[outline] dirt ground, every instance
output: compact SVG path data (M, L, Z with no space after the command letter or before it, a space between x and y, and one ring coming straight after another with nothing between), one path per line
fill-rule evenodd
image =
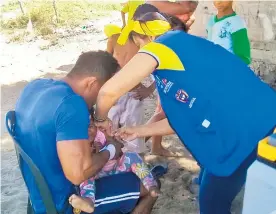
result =
M20 44L7 44L3 35L0 35L0 43L2 49L0 57L0 63L1 69L0 73L1 91L1 176L1 213L9 214L10 213L17 214L26 213L27 195L27 191L20 174L12 142L5 130L4 125L5 113L9 110L14 108L17 99L21 91L26 84L33 79L40 77L61 78L70 68L82 51L101 49L105 49L105 43L104 36L101 31L103 24L110 22L115 20L110 18L105 20L99 20L92 23L93 25L89 31L82 32L77 35L63 38L59 40L59 44L48 49L44 50L40 49L42 43L48 42L40 39L28 43ZM192 177L197 174L199 169L196 163L176 136L169 136L164 138L163 145L173 152L177 153L183 157L175 158L168 158L153 156L149 154L150 142L147 144L148 152L144 158L151 163L168 163L169 167L168 173L161 179L162 185L162 196L158 200L152 213L157 214L194 214L198 213L198 206L194 195L189 192L187 188ZM155 108L155 98L145 99L145 118L148 119L152 114ZM239 196L233 207L233 213L240 213L241 207L241 196Z

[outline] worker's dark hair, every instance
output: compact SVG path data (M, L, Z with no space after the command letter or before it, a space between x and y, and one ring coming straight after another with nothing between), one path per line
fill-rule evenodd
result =
M118 62L117 61L112 55L105 51L90 51L88 52L82 53L79 57L75 65L72 69L68 74L67 76L70 77L80 77L80 78L84 77L93 76L98 78L99 80L104 82L111 78L114 73L118 70L119 66Z
M160 14L162 13L156 12L149 12L145 14L138 17L137 15L137 19L133 18L135 21L139 21L140 23L144 23L148 21L161 20L169 22L168 21L163 15ZM129 35L129 38L132 42L134 36L138 36L143 39L148 37L147 35L143 35L138 33L134 31L131 31Z
M139 5L134 14L132 19L135 20L139 20L139 18L143 16L147 13L151 13L158 12L160 11L154 6L150 4L141 4L143 5Z
M187 32L187 28L185 23L180 20L180 19L175 16L170 15L162 13L162 14L169 22L173 30L180 30L186 32Z
M181 20L173 16L162 13L160 13L158 9L154 6L149 4L142 4L144 5L140 5L135 12L133 19L135 21L139 21L140 23L144 23L148 21L161 20L169 22L172 28L172 29L176 29L183 30L185 33L187 30L186 26L185 24L181 22ZM138 36L142 38L146 38L148 36L139 34L133 31L131 31L129 36L130 40L134 41L133 40L133 37L138 35Z

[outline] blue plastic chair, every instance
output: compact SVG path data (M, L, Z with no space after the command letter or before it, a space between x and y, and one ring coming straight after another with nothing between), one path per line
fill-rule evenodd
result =
M16 138L15 131L15 117L16 119L15 111L9 111L6 115L6 127L8 131L14 142L14 144L18 161L19 167L24 180L25 181L24 175L22 171L22 162L25 162L29 168L35 179L35 182L40 193L43 202L46 209L46 213L51 214L55 214L64 213L63 211L59 213L56 209L55 204L53 200L53 198L48 186L42 174L39 169L32 160L24 151L20 146L18 142L20 140ZM30 197L28 197L28 199L27 214L33 214L35 213L33 209L31 204Z

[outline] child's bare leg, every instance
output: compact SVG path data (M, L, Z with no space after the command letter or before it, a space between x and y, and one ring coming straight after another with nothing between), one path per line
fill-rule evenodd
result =
M87 213L91 213L94 211L95 195L95 182L94 178L91 178L81 183L80 188L80 195L82 196L78 196L74 194L69 198L69 202L74 208L79 209Z
M91 200L90 198L81 197L74 194L72 195L71 195L69 199L69 203L76 209L78 209L87 213L93 213L94 211L94 204Z
M144 163L142 159L137 153L127 152L121 157L121 158L117 167L116 170L120 171L124 170L127 171L131 171L134 173L138 176L145 187L150 193L151 197L158 197L161 193L156 181L150 171L146 163Z

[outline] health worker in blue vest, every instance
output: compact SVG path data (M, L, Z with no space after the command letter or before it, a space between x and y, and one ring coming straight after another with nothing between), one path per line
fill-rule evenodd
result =
M245 182L247 169L256 157L256 149L259 141L268 135L276 125L276 95L275 91L259 79L249 67L240 59L223 48L204 39L188 34L179 30L172 30L168 21L160 13L147 13L141 17L134 17L134 21L124 28L119 42L124 42L129 36L142 49L112 78L101 88L97 100L97 110L94 116L98 127L110 132L110 122L107 117L108 112L120 97L140 83L144 78L152 74L155 79L162 106L167 118L156 123L135 127L127 127L119 130L114 134L125 140L131 140L137 137L156 136L176 133L185 146L204 169L199 195L200 213L205 214L229 214L232 202Z

